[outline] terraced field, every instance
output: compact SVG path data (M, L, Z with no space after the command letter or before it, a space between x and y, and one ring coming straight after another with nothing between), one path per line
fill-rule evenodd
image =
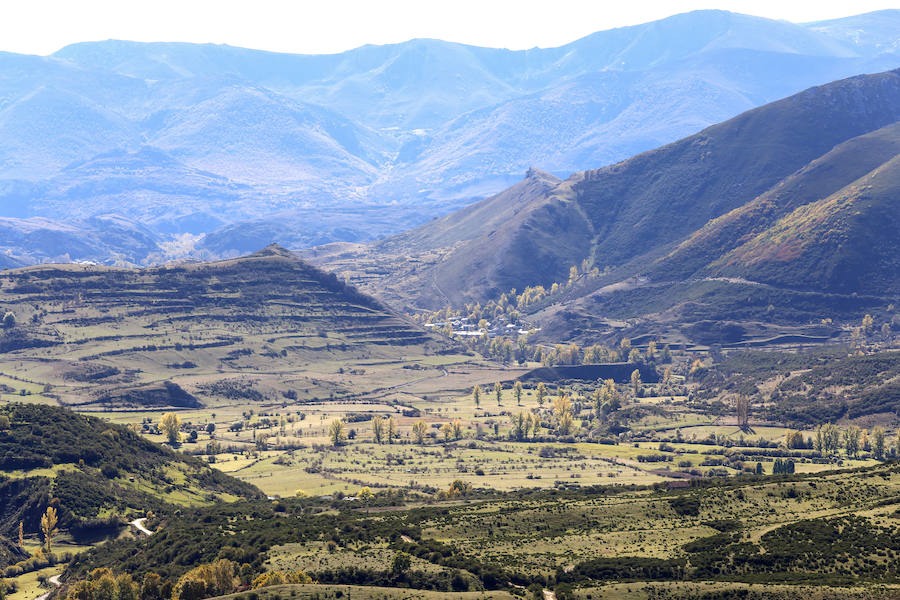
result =
M273 403L350 396L416 380L423 375L397 368L403 360L450 351L453 346L391 312L379 303L275 246L247 257L214 263L174 265L141 270L77 265L50 265L5 272L0 277L0 307L15 320L0 336L0 386L5 398L59 403L84 410L134 408L196 408L245 400ZM384 377L386 363L397 378Z

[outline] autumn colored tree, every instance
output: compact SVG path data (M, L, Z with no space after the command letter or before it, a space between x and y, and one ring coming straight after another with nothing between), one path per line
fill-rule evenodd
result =
M176 413L168 412L163 415L160 422L160 429L166 437L169 443L173 445L178 443L180 439L181 419Z
M337 447L343 444L346 439L346 433L343 419L335 419L330 424L328 430L328 435L334 447Z
M377 444L383 444L384 430L385 424L383 418L377 415L373 420L373 438Z
M642 383L640 371L636 368L632 373L630 378L631 382L632 390L635 397L639 397L642 387Z
M885 432L883 428L879 427L875 427L872 431L872 452L874 457L878 460L883 460L885 456Z
M48 555L52 552L52 538L58 531L57 527L58 521L57 509L49 505L41 519L40 526L44 539Z
M423 444L426 436L427 430L427 426L424 420L418 420L413 424L412 428L412 432L415 439L418 444Z

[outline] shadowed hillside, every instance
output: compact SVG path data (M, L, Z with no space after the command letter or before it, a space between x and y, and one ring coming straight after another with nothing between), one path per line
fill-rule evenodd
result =
M879 74L860 76L818 87L751 111L688 138L609 167L575 175L536 194L522 194L536 180L533 174L522 184L476 206L496 217L464 222L465 211L378 244L375 248L406 248L420 255L427 249L434 258L405 271L386 261L380 266L400 282L390 288L412 306L437 307L491 299L512 288L567 282L571 265L596 267L601 275L577 280L562 298L566 311L557 306L536 315L555 332L587 326L593 315L625 317L668 310L683 302L690 302L677 314L686 321L719 317L737 309L747 317L769 305L794 309L774 315L778 320L802 320L831 308L842 314L862 309L897 287L893 244L898 235L892 202L897 190L894 160L900 148L900 71ZM750 304L735 278L773 285L779 289L754 287ZM827 293L800 301L792 294L805 291ZM743 292L743 309L735 306ZM854 300L852 293L869 295Z

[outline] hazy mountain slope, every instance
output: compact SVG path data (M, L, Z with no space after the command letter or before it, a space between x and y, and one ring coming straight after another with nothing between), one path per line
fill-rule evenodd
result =
M0 112L0 171L0 178L38 179L51 175L72 161L92 155L99 149L126 145L132 135L128 122L110 110L82 96L51 86L40 87L5 106Z
M114 215L100 215L84 220L75 220L66 223L39 217L24 219L0 218L0 250L8 261L7 268L51 260L62 261L68 260L101 262L110 260L136 264L150 255L156 255L158 259L162 259L162 250L159 245L160 238L142 225Z
M896 61L828 58L737 49L716 49L679 61L670 61L643 71L605 71L579 76L541 91L461 116L433 133L408 142L401 151L401 160L389 181L374 188L377 193L389 194L418 185L436 195L489 193L534 164L557 174L613 163L687 135L745 111L816 84L864 72L875 72L896 66Z
M438 308L450 303L456 304L473 295L489 295L496 287L494 268L497 264L495 255L507 253L510 245L532 242L521 237L513 223L519 223L537 208L549 202L557 203L548 196L560 183L560 179L536 169L530 169L524 180L497 195L478 202L399 235L368 245L335 244L303 251L302 255L311 261L327 265L330 270L349 274L356 281L364 283L372 292L396 305L410 305ZM551 268L554 263L551 257L555 246L549 245L545 263L534 263L529 268L536 270ZM565 255L565 250L570 248L560 248L559 253Z
M878 11L844 18L809 23L804 25L810 30L825 34L832 38L843 42L858 52L867 54L895 52L900 48L900 37L897 33L900 28L900 9Z
M373 163L384 157L372 146L377 144L377 136L321 108L298 103L263 90L234 87L222 90L215 97L172 115L163 127L153 135L151 142L196 168L220 174L238 182L264 184L329 178L354 185L364 184L374 173Z
M247 186L238 184L222 176L192 168L157 148L143 146L132 152L116 150L71 164L50 179L31 185L31 191L42 199L29 212L56 219L75 220L94 214L115 213L141 222L161 233L186 231L200 233L218 225L225 219L244 214L244 207L257 198ZM25 195L19 191L19 198Z
M75 44L45 58L0 53L0 216L78 219L115 212L164 234L221 232L199 251L227 254L247 250L246 240L260 240L262 222L281 230L270 238L293 244L376 239L506 188L532 165L562 176L614 162L661 145L805 87L862 72L880 71L900 65L900 55L887 41L898 12L888 11L822 24L800 25L720 11L696 11L641 25L599 32L557 48L512 51L427 40L359 48L335 55L291 55L212 45L110 41ZM298 224L321 219L326 235L316 236L311 224L292 236L281 215ZM390 206L390 220L379 217L383 206ZM853 36L870 38L879 42L859 44ZM337 224L346 214L352 223L343 228ZM360 209L376 217L356 218Z

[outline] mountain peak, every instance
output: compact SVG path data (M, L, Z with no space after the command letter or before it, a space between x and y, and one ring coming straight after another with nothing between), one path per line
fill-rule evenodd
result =
M279 256L289 258L296 258L294 253L277 243L273 242L257 252L251 255L252 256L258 257Z
M548 183L557 184L561 182L562 180L551 173L532 166L527 170L525 179L533 182L542 183Z

